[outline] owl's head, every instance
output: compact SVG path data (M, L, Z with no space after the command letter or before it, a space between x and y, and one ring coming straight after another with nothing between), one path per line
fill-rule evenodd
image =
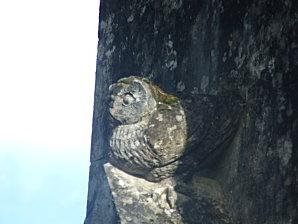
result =
M120 79L117 83L111 85L109 88L111 100L110 113L115 119L119 121L123 124L131 124L139 122L141 118L145 117L153 112L156 108L157 103L152 94L150 87L150 83L146 79L139 77L133 76L128 77Z

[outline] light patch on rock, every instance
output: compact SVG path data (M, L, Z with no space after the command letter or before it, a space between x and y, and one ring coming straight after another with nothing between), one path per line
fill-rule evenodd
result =
M177 129L177 126L175 125L172 127L167 128L167 130L170 134L175 130Z
M185 89L185 84L181 81L179 81L177 85L177 91L180 92L184 91Z
M107 34L106 43L107 44L111 44L113 42L114 38L114 36L112 32L112 25L114 21L113 21L115 16L116 15L112 14L104 21L101 21L100 25L100 29Z
M166 45L170 48L173 48L173 41L169 40Z
M234 61L238 69L239 67L239 70L242 66L246 58L246 54L244 53L243 52L243 48L240 46L238 49L238 54L234 59Z
M183 118L181 115L176 115L176 120L179 122L181 122Z
M292 156L293 143L292 143L291 139L287 136L285 137L279 138L277 143L279 150L279 155L281 162L282 166L286 167L288 164Z
M223 57L222 60L224 62L226 62L227 58L227 53L225 52Z
M165 59L165 64L168 69L172 71L173 70L177 68L177 54L176 50L172 47L174 47L174 44L172 40L171 39L171 35L169 35L169 40L165 43L167 52L167 57Z
M120 179L118 182L119 186L124 187L126 187L124 181Z
M271 58L268 63L268 70L272 75L274 73L275 67L275 58Z
M183 1L181 0L168 0L170 1L165 1L163 2L163 6L165 9L166 13L168 13L178 9L182 6Z
M170 208L171 208L172 211L174 207L175 208L176 203L177 199L177 194L172 186L171 186L166 189L167 191L166 193L167 197L168 198L166 198ZM170 212L171 214L171 211Z
M123 204L125 205L129 205L133 204L133 202L132 198L125 198L127 199L123 200Z
M154 148L157 149L161 148L162 144L163 146L163 141L161 140L154 143Z
M162 120L163 122L163 114L158 114L157 118L155 119L161 122Z
M144 14L146 10L146 6L145 5L142 9L141 14L139 15L143 16L143 14Z
M127 19L127 23L128 21L129 23L133 21L134 20L134 16L133 15L129 15L131 16Z
M109 57L107 58L111 57L112 53L115 51L116 47L114 46L105 53L106 57Z
M209 77L207 76L203 76L201 82L201 91L202 89L203 93L206 93L208 85L209 85Z
M162 194L164 194L166 192L166 188L162 187L163 188L158 188L154 189L152 193L152 197L153 201L157 202L160 198Z
M194 95L199 94L199 90L198 87L193 87L193 90L191 91L192 95L193 93Z
M265 64L264 63L260 63L259 60L259 53L257 52L253 54L252 55L248 64L249 65L249 69L253 76L258 77L256 78L260 78L261 76L262 71L266 68Z
M136 143L132 141L130 145L130 146L132 149L136 149L137 148L135 144Z
M140 144L140 142L139 141L135 141L135 145L137 148Z
M170 69L171 71L177 68L177 61L176 60L172 60L166 63L166 67Z

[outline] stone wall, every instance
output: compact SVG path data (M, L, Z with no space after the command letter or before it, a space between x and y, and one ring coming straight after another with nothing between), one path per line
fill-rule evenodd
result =
M298 176L297 172L298 160L297 150L298 144L298 2L293 0L255 0L249 1L229 0L101 0L99 24L99 38L97 68L95 90L90 172L86 224L122 222L115 205L106 173L103 166L107 161L109 125L108 106L109 101L108 86L122 77L135 75L147 77L166 91L176 95L196 93L201 94L221 95L231 91L240 94L246 103L244 114L237 134L232 144L210 170L201 174L218 182L223 190L226 199L225 206L235 223L247 224L256 223L298 223ZM184 217L184 223L196 223ZM195 181L188 184L196 184Z

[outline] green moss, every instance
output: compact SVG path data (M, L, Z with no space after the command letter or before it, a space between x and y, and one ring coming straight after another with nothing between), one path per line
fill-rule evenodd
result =
M147 78L143 77L142 80L143 81L148 84L151 84L150 80Z
M167 108L162 108L158 110L161 112L171 111L171 109Z
M118 83L131 84L131 80L132 81L130 77L126 78L128 77L125 77L120 79L119 78Z
M166 104L171 105L178 103L178 98L174 96L171 96L164 98L162 102Z

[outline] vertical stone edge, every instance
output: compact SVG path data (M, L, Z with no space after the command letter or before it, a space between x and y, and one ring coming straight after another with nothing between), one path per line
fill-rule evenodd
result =
M91 163L89 172L88 195L86 217L84 223L85 224L107 223L112 224L120 223L108 182L108 180L103 165L106 160L107 144L106 136L108 135L107 120L106 118L107 114L107 106L106 108L108 87L111 82L110 82L112 62L113 62L112 55L106 54L106 52L110 46L113 38L111 33L112 29L113 15L109 14L109 9L107 1L101 0L100 4L99 15L98 39L95 86L94 99L93 117L92 132L90 161Z

